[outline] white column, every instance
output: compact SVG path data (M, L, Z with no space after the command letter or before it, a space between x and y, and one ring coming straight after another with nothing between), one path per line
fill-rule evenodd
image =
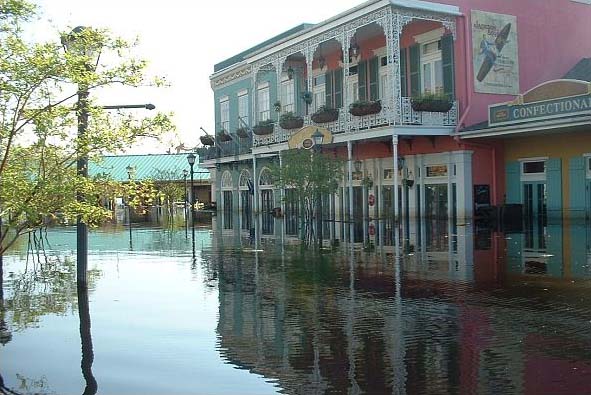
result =
M394 177L393 181L394 185L393 184L394 192L394 215L396 220L399 220L399 210L398 206L399 202L398 185L399 185L398 174L398 135L394 134L392 137L393 150L393 154L394 172L393 170Z
M348 166L349 200L349 221L352 221L353 215L353 196L352 173L352 142L348 140L347 144L348 154Z
M259 217L258 213L259 213L258 205L259 201L258 196L258 181L257 172L256 155L253 154L253 190L254 194L253 199L252 222L254 226L255 232L255 249L258 249L259 229Z

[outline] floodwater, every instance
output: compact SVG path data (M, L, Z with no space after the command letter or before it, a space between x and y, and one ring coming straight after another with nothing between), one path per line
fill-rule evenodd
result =
M422 220L405 227L397 243L384 242L385 226L361 243L346 244L317 253L303 250L288 237L263 236L255 249L249 235L215 222L211 227L196 227L194 241L191 232L144 227L129 231L124 226L91 232L88 293L76 288L75 229L51 229L43 235L44 251L27 253L27 245L5 257L1 300L0 393L27 394L396 394L574 394L591 393L591 230L588 224L541 224L513 234L471 225L449 227L446 223Z

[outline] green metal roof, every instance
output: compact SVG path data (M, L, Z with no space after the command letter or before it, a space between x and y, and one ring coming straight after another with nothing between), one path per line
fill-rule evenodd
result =
M161 171L174 172L178 176L174 179L183 180L183 169L190 170L187 160L187 154L150 154L146 155L126 155L104 156L100 162L89 162L89 176L95 176L101 174L107 174L117 181L128 181L129 177L126 167L130 166L135 168L135 173L134 180L140 180L153 179L156 172ZM210 177L209 170L198 167L199 159L197 154L194 169L194 180L209 180Z

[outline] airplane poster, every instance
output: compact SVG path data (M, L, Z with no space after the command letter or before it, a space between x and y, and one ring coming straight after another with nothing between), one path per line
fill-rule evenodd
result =
M473 10L471 14L473 50L473 58L475 91L479 93L504 94L516 95L520 93L517 30L517 18L513 16Z

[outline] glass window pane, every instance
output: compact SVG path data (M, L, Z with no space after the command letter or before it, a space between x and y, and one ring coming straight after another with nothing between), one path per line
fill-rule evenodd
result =
M525 174L529 174L544 173L545 169L545 162L543 161L537 161L533 162L524 162L523 165L523 173Z
M439 93L443 93L443 73L442 62L441 60L437 60L434 64L435 72L435 91Z
M431 65L432 64L428 63L423 65L423 88L424 92L432 92L432 82L431 69Z

